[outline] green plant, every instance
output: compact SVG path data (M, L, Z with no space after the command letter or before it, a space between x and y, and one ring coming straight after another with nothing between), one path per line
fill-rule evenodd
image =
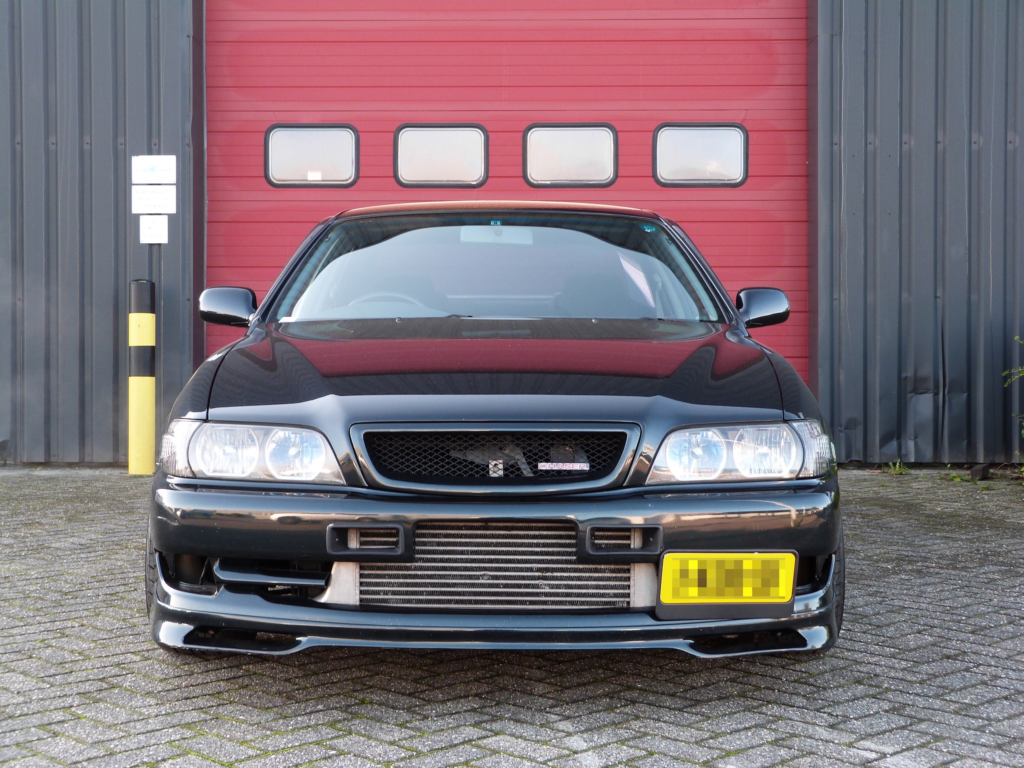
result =
M1007 370L1002 373L1003 377L1007 379L1004 386L1008 387L1013 383L1024 378L1024 366L1019 366ZM1013 414L1021 427L1021 435L1024 439L1024 414ZM1014 338L1019 343L1024 345L1024 341L1019 335ZM1017 452L1018 457L1021 457L1021 451Z
M888 465L888 470L891 475L896 476L910 474L908 469L899 458L895 464L890 462Z

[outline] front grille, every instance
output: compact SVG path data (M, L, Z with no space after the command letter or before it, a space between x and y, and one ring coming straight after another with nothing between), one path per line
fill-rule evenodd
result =
M612 474L621 459L627 440L626 431L568 431L491 432L487 431L366 431L363 437L369 460L380 475L390 480L426 484L499 486L506 485L544 485L599 480Z
M359 571L359 603L366 606L442 610L609 610L630 608L631 574L630 565L589 565L576 562L576 528L570 523L502 523L450 522L419 524L415 532L415 559L413 563L361 564Z

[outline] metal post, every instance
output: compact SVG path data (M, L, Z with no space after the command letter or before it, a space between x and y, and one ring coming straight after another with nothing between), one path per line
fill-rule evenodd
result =
M155 470L155 347L156 341L155 308L155 283L147 280L134 280L129 285L129 314L128 333L129 355L128 418L128 474L153 474Z

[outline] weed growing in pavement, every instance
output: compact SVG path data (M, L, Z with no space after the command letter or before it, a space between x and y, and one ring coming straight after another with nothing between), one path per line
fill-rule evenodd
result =
M888 471L892 476L909 475L909 470L903 462L899 458L895 464L890 462L888 465Z

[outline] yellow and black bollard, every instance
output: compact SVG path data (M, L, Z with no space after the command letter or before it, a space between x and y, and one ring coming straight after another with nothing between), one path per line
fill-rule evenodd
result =
M129 284L129 313L128 334L129 356L128 405L128 474L153 474L155 470L155 353L156 335L155 312L155 284L150 280L135 280Z

